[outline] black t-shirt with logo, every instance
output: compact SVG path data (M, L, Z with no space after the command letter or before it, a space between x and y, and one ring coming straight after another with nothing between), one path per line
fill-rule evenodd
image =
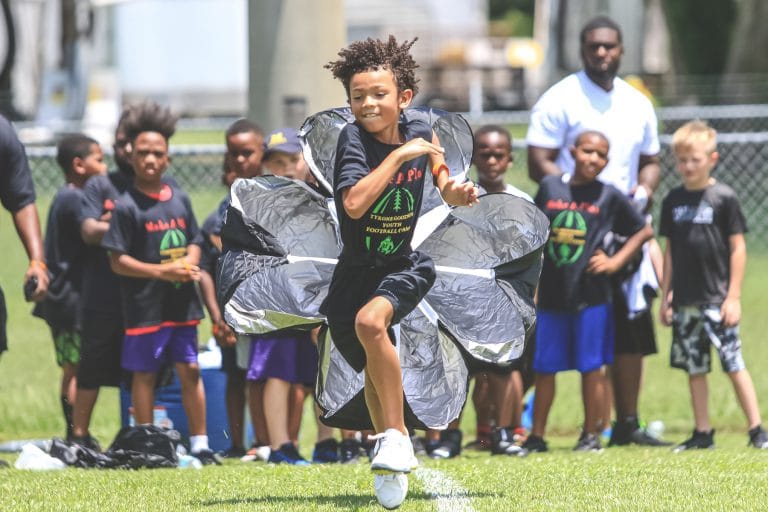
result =
M673 302L676 306L688 305L719 304L726 298L730 277L730 235L747 232L746 222L735 192L725 184L716 183L702 190L690 191L681 186L671 190L662 203L660 233L671 241L673 272L672 276Z
M348 124L342 131L338 140L334 173L334 199L337 206L341 230L341 237L344 245L339 263L382 266L394 258L412 253L410 243L421 206L425 175L432 179L428 167L428 157L424 155L403 164L380 196L360 219L352 219L343 208L342 191L352 186L377 168L386 157L399 146L381 143L357 124ZM432 141L432 128L422 120L412 120L400 124L400 130L406 141L420 137Z
M46 261L51 277L47 298L35 308L35 314L45 319L52 328L79 328L79 308L85 262L99 249L86 246L81 237L79 220L83 196L82 190L72 185L65 185L58 190L51 205L48 216L45 238L45 251Z
M548 176L543 179L534 202L550 218L550 236L544 251L545 255L538 293L538 307L549 310L575 312L585 307L612 302L610 278L604 274L591 274L586 272L589 259L600 248L607 233L612 232L629 237L645 227L645 220L618 189L598 181L576 186L568 184L561 176Z
M185 257L188 244L201 244L200 234L188 195L176 188L170 189L167 198L160 199L146 195L133 188L120 197L113 212L109 230L104 237L101 246L108 250L127 254L143 262L156 264L169 262ZM192 283L173 283L162 280L119 276L123 306L124 324L127 329L160 325L168 322L181 323L202 318L202 306Z

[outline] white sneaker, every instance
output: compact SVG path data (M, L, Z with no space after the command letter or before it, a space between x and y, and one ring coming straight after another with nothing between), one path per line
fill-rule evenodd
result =
M419 465L414 453L412 444L409 437L396 429L388 429L383 433L371 437L378 440L374 449L374 456L371 463L371 470L377 473L408 473Z
M408 490L408 477L403 473L390 473L386 474L374 474L374 488L377 499L380 505L387 509L394 509L400 506L406 497Z

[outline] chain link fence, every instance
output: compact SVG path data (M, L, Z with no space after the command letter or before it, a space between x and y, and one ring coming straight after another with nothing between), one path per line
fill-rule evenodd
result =
M670 145L671 133L686 121L692 119L706 120L719 131L718 146L720 161L713 174L715 178L729 185L737 192L747 219L750 232L748 236L750 247L768 249L768 105L717 107L677 107L658 110L662 146L661 155L662 180L656 195L654 211L657 220L661 201L668 191L680 183ZM170 173L190 193L209 190L221 190L221 180L224 145L206 145L184 146L173 145L172 150L172 163ZM64 177L55 160L55 147L30 147L27 151L39 196L52 195L64 182ZM498 112L468 119L473 126L489 123L527 126L528 112ZM526 174L525 144L521 138L515 141L515 155L514 180ZM531 191L536 187L529 183L522 183L521 188ZM107 162L113 167L110 155Z

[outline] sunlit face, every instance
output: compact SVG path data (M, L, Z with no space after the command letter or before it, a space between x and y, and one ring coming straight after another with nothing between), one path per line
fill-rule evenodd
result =
M131 160L137 182L149 185L155 185L160 183L163 172L166 170L170 162L168 154L168 145L164 136L157 132L142 132L134 139Z
M620 41L618 32L610 28L605 27L595 29L587 33L584 42L581 46L581 56L586 74L595 81L612 80L617 74L623 52L623 46Z
M572 149L571 152L575 162L574 174L571 180L572 184L582 184L594 181L602 170L604 169L608 162L609 142L603 137L596 134L586 134L577 139L576 144Z
M349 104L357 122L369 133L382 143L395 144L401 142L398 127L400 112L409 105L413 97L413 91L409 89L399 92L393 73L388 69L378 69L354 74L350 80L349 91Z
M104 161L104 156L99 144L91 144L91 145L88 155L82 160L81 164L84 171L84 175L88 177L96 175L105 175L108 167Z
M503 134L496 132L486 132L476 138L473 160L477 170L479 184L487 190L490 188L497 188L504 185L504 177L513 160L510 144L510 139Z
M305 161L301 153L287 153L279 151L272 151L263 162L265 168L271 173L275 175L298 180L305 181L307 177L308 171Z
M705 188L709 182L711 172L718 160L719 154L713 151L709 151L703 144L693 143L675 150L676 164L677 169L683 181L685 188L694 190Z
M231 135L226 140L228 165L238 178L251 178L261 174L263 150L263 137L253 132L245 132Z

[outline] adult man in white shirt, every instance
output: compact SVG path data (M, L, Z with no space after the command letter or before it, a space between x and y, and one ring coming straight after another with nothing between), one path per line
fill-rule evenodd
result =
M623 50L621 29L615 21L600 15L588 22L581 31L580 39L583 70L569 75L546 91L533 108L527 137L529 177L537 182L547 175L572 174L574 165L569 149L579 134L588 130L596 130L606 135L610 142L609 162L598 178L639 201L650 201L659 182L660 168L658 162L659 146L656 115L649 100L617 76ZM657 353L652 318L649 309L629 320L624 295L614 292L616 331L616 352L612 375L617 420L609 445L635 444L656 446L665 444L647 433L639 424L637 408L642 374L643 356Z

